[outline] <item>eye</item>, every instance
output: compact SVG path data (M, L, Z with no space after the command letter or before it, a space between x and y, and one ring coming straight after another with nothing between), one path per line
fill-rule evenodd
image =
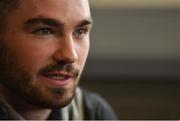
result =
M88 30L88 28L86 27L80 27L82 28L78 28L75 32L76 37L77 36L81 36L87 34Z
M49 35L54 34L54 31L50 28L42 28L35 30L33 33L40 35Z

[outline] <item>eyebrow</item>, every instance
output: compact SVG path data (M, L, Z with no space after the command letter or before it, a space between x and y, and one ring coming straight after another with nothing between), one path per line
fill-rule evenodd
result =
M82 21L76 26L77 28L80 27L88 25L92 25L93 23L93 21L91 17L90 17L86 19L85 19Z
M28 21L25 22L25 27L28 28L32 26L34 24L43 24L56 27L57 26L59 26L63 28L64 26L64 24L58 20L54 19L52 19L44 17L36 17L38 18L33 18L28 20Z

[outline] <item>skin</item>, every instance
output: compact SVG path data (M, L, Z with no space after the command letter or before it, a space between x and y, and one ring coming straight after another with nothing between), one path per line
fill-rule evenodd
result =
M26 119L46 119L50 114L52 109L64 107L70 103L74 95L81 74L85 64L89 49L89 36L92 24L88 1L89 0L22 0L19 7L7 16L5 27L2 36L0 36L1 51L0 56L1 61L0 64L1 71L0 80L1 80L0 89L1 93L12 106ZM63 77L66 75L70 75L69 79L60 80L62 79L55 80L44 75L46 74L58 74ZM67 81L67 83L59 84L58 81Z

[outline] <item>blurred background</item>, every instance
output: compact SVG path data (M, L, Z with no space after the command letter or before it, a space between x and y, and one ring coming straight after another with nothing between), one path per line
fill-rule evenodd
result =
M119 119L180 119L180 0L90 0L91 7L94 24L91 39L91 48L90 53L81 82L81 85L86 88L99 93L110 103L119 117Z

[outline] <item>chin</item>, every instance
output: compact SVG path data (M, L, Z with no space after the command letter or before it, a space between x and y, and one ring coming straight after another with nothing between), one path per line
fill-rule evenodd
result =
M65 94L65 95L54 100L54 102L52 102L50 107L49 108L53 109L62 108L70 104L74 97L75 93L71 93L73 94Z
M74 94L73 96L63 99L62 98L60 102L59 100L59 102L54 104L55 105L51 105L50 109L53 109L62 108L70 104L74 97ZM53 104L53 103L52 102L52 104Z
M72 100L73 99L75 94L75 89L77 88L73 88L69 89L69 88L67 89L51 89L50 88L49 93L43 93L42 95L42 93L38 96L36 95L35 97L31 96L31 98L27 99L28 102L34 105L35 105L40 108L53 109L62 108L70 104Z

